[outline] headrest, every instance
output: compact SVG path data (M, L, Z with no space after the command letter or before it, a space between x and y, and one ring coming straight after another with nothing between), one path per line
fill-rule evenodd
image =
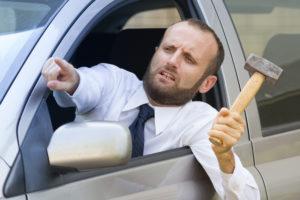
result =
M300 34L280 34L273 36L268 42L263 53L263 57L264 57L277 64L277 65L284 66L284 65L292 63L299 59L300 45Z
M133 72L141 79L155 51L155 47L158 46L161 39L166 29L150 29L127 29L122 31L117 35L115 40L112 46L110 57L110 63L114 64L129 71Z

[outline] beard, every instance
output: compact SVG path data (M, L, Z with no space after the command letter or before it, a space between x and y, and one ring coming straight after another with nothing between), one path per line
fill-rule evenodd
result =
M146 93L151 99L157 103L162 105L175 106L179 106L183 105L193 99L193 98L197 93L200 86L205 78L205 76L203 76L190 88L186 89L178 88L176 80L172 86L167 86L165 87L161 84L155 81L155 77L158 73L158 69L157 71L152 71L151 73L151 68L149 65L143 79L143 83ZM166 66L162 68L168 69L168 67Z

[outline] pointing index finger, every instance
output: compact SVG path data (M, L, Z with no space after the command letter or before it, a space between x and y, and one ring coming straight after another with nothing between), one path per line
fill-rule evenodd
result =
M63 59L59 58L55 58L54 61L63 71L69 71L70 67L70 64L66 61Z

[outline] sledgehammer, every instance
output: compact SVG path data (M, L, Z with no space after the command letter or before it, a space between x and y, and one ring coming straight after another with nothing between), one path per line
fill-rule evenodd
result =
M249 71L252 75L240 93L231 107L230 110L231 111L241 114L245 109L261 87L264 81L266 80L272 83L273 85L278 80L283 70L282 69L271 62L263 58L257 56L253 54L250 54L246 61L244 68ZM218 145L222 145L223 142L219 139L214 137L210 137L209 140L214 144Z

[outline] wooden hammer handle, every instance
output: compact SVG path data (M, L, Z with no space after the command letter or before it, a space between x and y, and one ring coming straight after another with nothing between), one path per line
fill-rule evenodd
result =
M247 82L243 89L242 89L240 93L233 104L230 109L230 111L236 112L240 114L242 113L249 104L250 102L254 97L255 96L265 80L266 76L258 72L255 72ZM218 145L222 145L222 141L217 138L213 137L209 137L209 140L214 144Z
M255 72L248 81L240 93L231 107L230 110L237 113L241 114L249 104L254 97L257 93L265 80L265 75L262 74L258 72Z

